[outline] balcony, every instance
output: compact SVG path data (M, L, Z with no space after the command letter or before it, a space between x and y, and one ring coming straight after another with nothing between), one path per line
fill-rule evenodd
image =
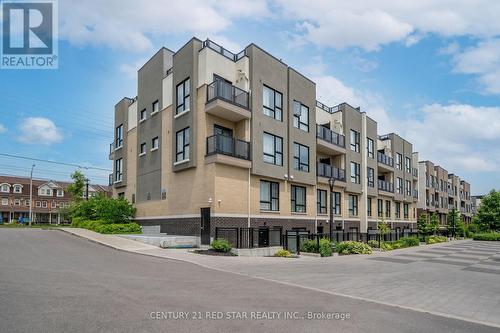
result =
M206 163L218 163L230 165L249 169L251 167L250 156L250 143L245 141L228 136L218 134L206 138L206 155L205 159Z
M245 119L251 118L251 112L249 106L249 93L222 80L216 80L207 86L207 101L205 107L205 111L210 114L235 122Z
M453 204L448 204L448 210L450 210L450 211L456 208L455 207Z
M338 181L344 182L346 181L345 176L345 170L324 163L318 162L317 163L317 177L332 178Z
M316 127L317 145L318 151L331 155L333 155L345 153L345 136L337 133L331 130L324 126L317 124Z
M393 158L383 153L379 152L377 152L377 159L379 167L386 170L387 171L393 171L394 163Z
M392 183L382 180L379 179L378 182L378 189L381 191L387 192L394 193L394 188L393 183Z

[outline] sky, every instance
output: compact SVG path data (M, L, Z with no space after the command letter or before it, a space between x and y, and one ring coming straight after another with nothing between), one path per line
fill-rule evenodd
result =
M388 1L353 0L349 1L261 0L220 1L214 0L155 0L141 1L119 0L59 0L59 68L55 70L0 70L0 152L111 170L112 165L108 159L109 145L113 139L113 107L123 96L136 97L138 68L162 46L176 50L192 37L209 38L237 53L252 41L317 83L317 99L330 106L345 102L359 107L378 122L379 133L396 132L411 142L422 160L430 160L470 182L472 194L481 194L500 187L500 19L500 2L493 0L450 0ZM0 156L0 174L29 175L32 161ZM36 162L35 177L65 180L75 168ZM107 170L84 170L93 182L107 184Z

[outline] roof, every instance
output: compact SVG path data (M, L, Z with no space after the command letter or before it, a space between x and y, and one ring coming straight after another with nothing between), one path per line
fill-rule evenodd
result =
M27 185L29 186L30 182L30 177L24 177L8 175L0 175L0 183ZM48 183L51 182L64 189L65 189L72 184L71 182L46 179L37 178L33 178L32 183L34 187L39 187ZM101 192L111 192L111 187L97 184L89 184L97 190L97 191Z

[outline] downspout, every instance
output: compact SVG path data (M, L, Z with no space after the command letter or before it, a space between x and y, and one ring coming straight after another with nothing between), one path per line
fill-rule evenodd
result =
M250 228L250 202L251 188L250 184L251 178L251 169L248 169L248 175L247 194L247 227Z

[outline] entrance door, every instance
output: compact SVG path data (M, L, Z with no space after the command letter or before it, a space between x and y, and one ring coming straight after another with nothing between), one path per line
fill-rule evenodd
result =
M258 243L259 247L265 247L269 246L269 229L267 228L259 228L258 239Z
M201 244L204 245L209 245L210 243L210 207L206 208L201 208Z

